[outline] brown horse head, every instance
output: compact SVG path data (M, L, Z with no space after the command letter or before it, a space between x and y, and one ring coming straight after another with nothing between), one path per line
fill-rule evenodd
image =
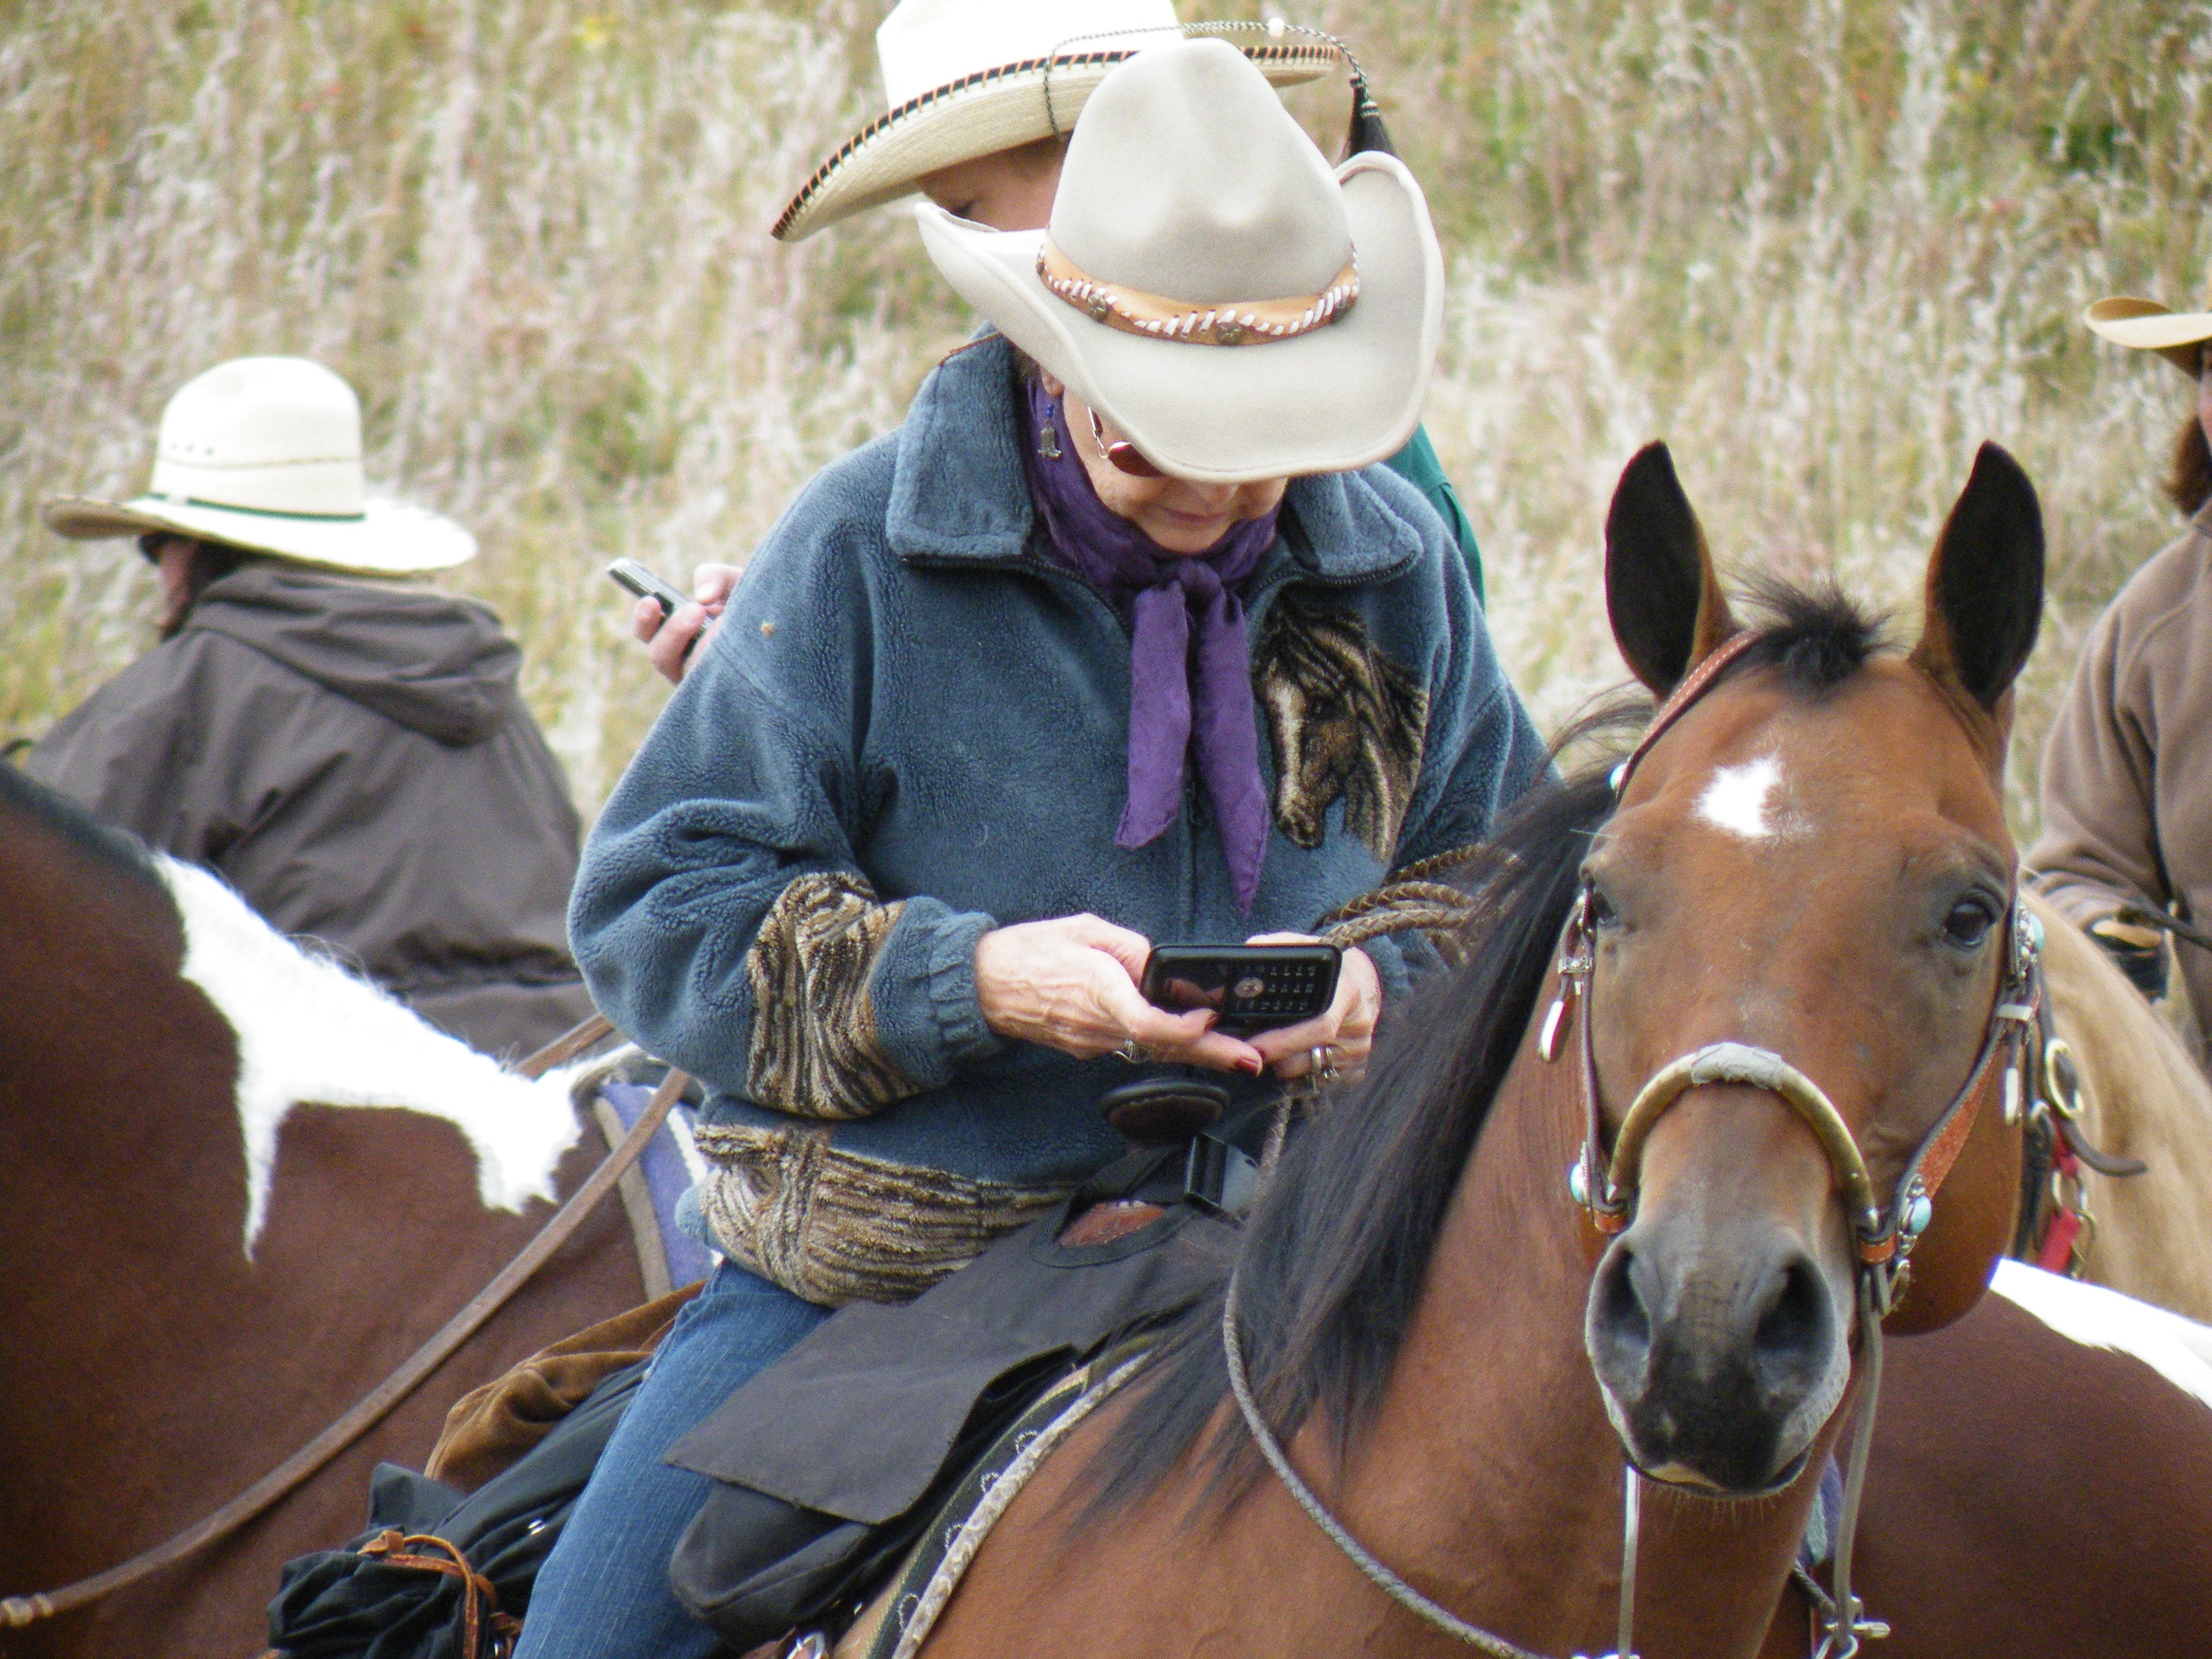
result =
M2016 855L2003 818L2001 783L2014 678L2033 646L2039 618L2044 543L2033 486L2004 451L1985 445L1930 558L1920 641L1908 655L1887 647L1878 627L1833 592L1773 592L1773 623L1743 639L1664 447L1654 444L1626 468L1607 520L1607 601L1617 641L1634 672L1663 702L1716 651L1735 654L1639 757L1586 861L1589 1059L1609 1137L1649 1079L1709 1044L1735 1043L1782 1058L1833 1103L1885 1206L1975 1069L1989 1036L2010 941ZM1860 1251L1832 1149L1778 1089L1731 1073L1684 1090L1643 1140L1633 1218L1604 1252L1588 1302L1585 1340L1611 1415L1633 1460L1653 1476L1724 1493L1765 1492L1795 1477L1848 1387ZM2019 1142L1995 1109L1980 1110L1916 1249L1893 1328L1930 1328L1956 1318L1976 1301L2010 1234L2019 1175ZM1970 1110L1999 1087L1995 1067L1971 1093Z

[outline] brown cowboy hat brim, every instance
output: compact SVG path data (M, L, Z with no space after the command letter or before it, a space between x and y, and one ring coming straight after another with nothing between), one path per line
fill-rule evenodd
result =
M2100 337L2130 349L2155 351L2194 380L2199 375L2201 343L2212 337L2212 312L2176 313L2158 301L2124 296L2103 299L2088 307L2083 316L2087 325Z

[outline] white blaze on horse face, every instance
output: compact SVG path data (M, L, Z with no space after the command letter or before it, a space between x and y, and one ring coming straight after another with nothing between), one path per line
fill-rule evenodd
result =
M479 1196L485 1206L518 1212L530 1198L553 1199L556 1167L582 1132L569 1097L572 1083L592 1066L586 1061L531 1082L429 1025L386 992L282 938L219 878L203 869L158 854L155 861L178 907L186 943L182 973L204 993L234 1031L240 1054L236 1098L247 1161L248 1199L243 1243L249 1259L265 1220L281 1126L295 1103L403 1109L446 1119L462 1130L477 1158Z
M1692 814L1708 823L1747 840L1769 839L1784 832L1788 826L1776 819L1773 799L1783 781L1779 756L1769 754L1745 763L1717 768L1693 805Z
M2203 1405L2212 1407L2212 1328L2106 1288L2052 1274L2010 1259L1998 1263L1990 1288L2075 1344L2131 1355Z

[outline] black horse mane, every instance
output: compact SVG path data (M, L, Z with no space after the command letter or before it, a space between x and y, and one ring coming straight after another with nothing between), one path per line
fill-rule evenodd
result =
M1255 1395L1285 1440L1317 1410L1330 1426L1340 1458L1378 1411L1451 1199L1531 1018L1571 903L1589 841L1612 815L1614 751L1570 777L1547 777L1531 787L1494 833L1464 938L1466 965L1432 981L1379 1048L1366 1081L1295 1138L1243 1234L1238 1312ZM1094 1466L1086 1515L1098 1518L1152 1491L1203 1437L1228 1389L1220 1338L1223 1287L1178 1317L1137 1386L1141 1392ZM1883 625L1827 583L1805 587L1770 581L1750 590L1760 635L1728 673L1771 666L1796 695L1816 699L1851 677L1885 644ZM1231 1498L1261 1468L1241 1421L1231 1419L1209 1447L1213 1494ZM1555 745L1619 746L1649 719L1647 703L1616 702L1573 726Z
M165 908L173 902L146 846L134 836L99 821L74 801L33 779L14 764L0 760L0 813L17 812L27 817L74 848L131 878L146 884L161 895Z

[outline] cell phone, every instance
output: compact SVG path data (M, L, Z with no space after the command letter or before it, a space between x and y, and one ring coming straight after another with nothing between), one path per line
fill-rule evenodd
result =
M1340 948L1328 944L1225 945L1156 945L1150 954L1139 988L1147 1000L1174 1013L1209 1007L1219 1014L1215 1028L1237 1036L1297 1024L1324 1013L1333 1000L1341 960Z
M617 558L608 566L606 574L621 586L640 598L654 599L661 605L664 621L674 615L676 611L692 601L646 566L630 557Z

